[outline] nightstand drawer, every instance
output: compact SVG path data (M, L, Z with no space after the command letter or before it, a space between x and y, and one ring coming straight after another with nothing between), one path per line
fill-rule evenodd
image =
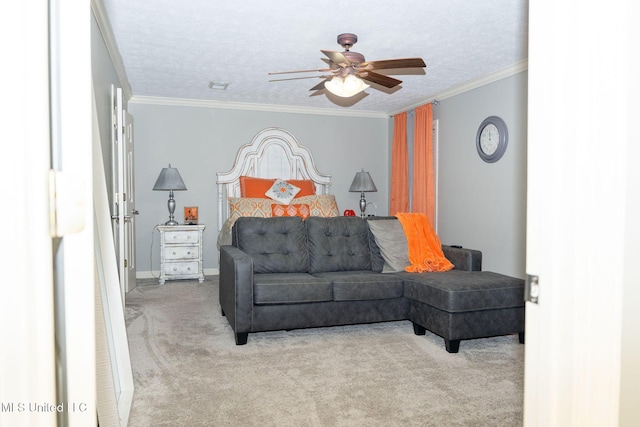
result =
M195 243L199 242L200 231L166 231L164 238L166 244L174 244Z
M165 273L167 277L174 276L180 276L199 275L199 261L194 261L192 262L167 262L165 265Z
M168 245L164 247L165 253L165 260L188 259L199 259L199 250L198 246L174 246Z

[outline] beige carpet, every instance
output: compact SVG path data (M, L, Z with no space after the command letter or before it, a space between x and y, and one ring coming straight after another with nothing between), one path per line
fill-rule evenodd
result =
M220 313L217 277L212 275L202 284L190 281L173 281L161 286L142 283L127 295L126 316L135 390L129 426L517 426L522 424L524 346L518 343L517 335L461 342L459 354L447 354L442 339L428 332L426 336L416 336L409 321L352 326L250 334L247 346L236 346L230 326Z

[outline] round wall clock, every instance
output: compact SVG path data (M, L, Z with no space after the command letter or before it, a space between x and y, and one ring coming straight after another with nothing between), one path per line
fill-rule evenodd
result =
M479 156L486 162L491 163L498 161L504 154L506 150L508 142L508 131L505 123L499 116L489 116L479 126L476 137L476 145Z

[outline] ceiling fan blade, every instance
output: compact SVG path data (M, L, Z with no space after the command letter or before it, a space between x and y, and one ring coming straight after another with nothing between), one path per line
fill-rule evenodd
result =
M351 62L341 53L342 52L321 50L321 52L325 54L334 64L347 66L351 65Z
M388 88L392 88L402 83L402 81L394 78L371 71L367 71L365 72L357 73L359 77L365 80L384 86Z
M274 75L285 74L296 73L317 72L324 72L333 71L330 69L325 69L327 68L323 69L319 69L299 70L288 71L276 72L269 72L268 75Z
M371 69L367 67L372 65L373 69L380 70L380 69L403 68L426 67L425 62L420 58L402 58L400 59L383 60L375 61L371 61L363 63L359 66L364 67Z
M331 77L334 77L332 76L328 76L330 77L325 77L325 79L324 80L308 90L310 91L314 91L321 90L325 88L324 83L330 80Z
M320 78L327 79L331 77L332 76L306 76L304 77L293 77L289 78L271 79L267 81L272 82L285 81L296 80L307 79Z

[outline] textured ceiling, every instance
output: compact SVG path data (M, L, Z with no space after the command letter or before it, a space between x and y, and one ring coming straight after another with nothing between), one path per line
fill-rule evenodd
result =
M246 0L237 2L208 0L152 0L142 1L120 0L102 0L119 49L133 97L160 97L318 109L343 109L387 113L415 105L453 87L505 69L527 58L528 0L401 0L394 2L386 0L352 0L343 4L285 0ZM342 51L336 40L337 35L346 32L357 34L359 41L351 50L362 53L367 60L420 57L428 64L423 74L411 75L386 73L403 81L400 87L391 90L372 85L363 96L343 100L323 93L313 96L309 89L321 81L318 77L274 82L268 80L275 78L317 76L321 73L269 76L268 72L323 68L320 49ZM228 83L226 90L209 89L210 81Z

